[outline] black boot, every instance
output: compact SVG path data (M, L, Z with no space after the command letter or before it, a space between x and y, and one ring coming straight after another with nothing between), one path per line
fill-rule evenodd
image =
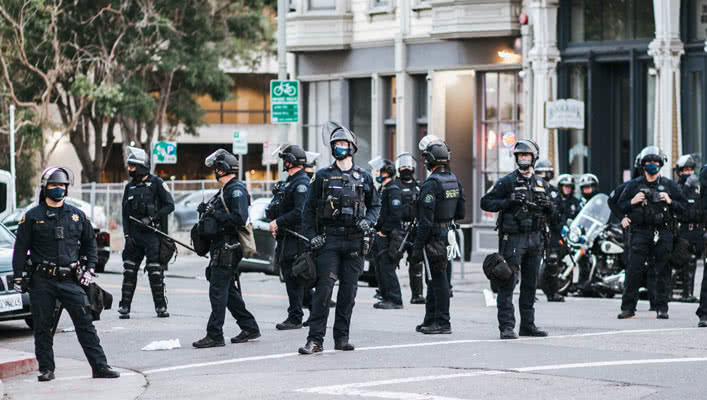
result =
M452 334L451 327L448 326L444 327L439 325L435 323L429 326L425 326L421 327L421 333L426 334Z
M37 378L39 382L45 382L50 381L55 379L55 376L53 371L40 371L40 373Z
M698 327L702 328L707 327L707 316L701 316L698 323Z
M299 354L306 355L322 352L323 350L322 344L309 340L307 342L305 346L299 348L298 350Z
M164 307L156 307L156 309L155 310L158 318L168 318L170 315L168 311L167 310L166 306Z
M167 299L165 293L166 289L163 280L163 273L150 272L149 277L152 295L156 313L158 318L164 318L169 317L169 313L167 311Z
M212 338L207 335L203 338L197 341L192 343L193 347L198 348L202 348L221 347L225 346L225 343L223 337L217 338Z
M501 330L500 334L500 338L504 340L507 340L518 339L518 336L517 336L512 328L505 328Z
M346 338L335 341L335 350L348 351L353 351L355 348L355 346L349 342L348 338Z
M100 367L94 370L93 371L92 377L95 378L116 378L120 377L120 373L119 372L114 370L109 366L105 365L107 366Z
M555 294L548 294L547 296L548 302L564 302L565 300L564 296L563 296L558 293L553 293Z
M259 331L252 332L250 331L242 330L237 336L233 337L230 339L231 343L244 343L259 338L261 335Z
M520 336L541 337L545 337L549 334L545 331L541 330L534 325L531 325L526 327L521 327L519 330L519 334Z
M618 314L617 318L620 319L626 319L631 318L635 316L635 311L629 310L622 310L620 314Z
M657 319L669 319L669 316L668 311L657 311Z
M279 330L289 330L298 329L302 328L303 324L292 320L288 317L286 320L281 323L276 324L276 329Z
M119 317L121 319L129 319L130 317L129 312L130 314L130 308L128 304L128 306L122 305L120 305L118 309Z

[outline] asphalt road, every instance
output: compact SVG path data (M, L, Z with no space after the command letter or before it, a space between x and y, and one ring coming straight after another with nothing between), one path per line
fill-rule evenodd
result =
M671 303L670 320L657 320L645 301L640 303L636 319L617 321L620 300L571 298L565 303L547 303L539 293L536 309L537 325L550 331L551 337L499 341L494 308L485 304L483 275L467 266L466 281L456 280L451 312L453 335L424 336L413 329L423 318L424 306L406 304L404 310L378 310L372 309L374 289L360 285L352 322L351 341L358 346L355 352L334 351L329 328L323 354L302 357L295 352L306 341L306 329L280 332L274 326L286 317L287 300L283 286L276 277L247 273L242 279L248 305L260 324L262 336L258 341L211 349L193 349L190 343L204 336L209 310L207 281L188 277L203 277L203 262L195 257L183 257L170 267L171 277L167 279L170 319L156 319L146 277L141 273L131 320L118 320L116 310L106 311L96 324L111 365L133 371L124 377L124 385L135 385L131 398L152 399L202 398L299 399L545 399L552 398L585 399L609 398L704 399L707 385L703 372L707 366L707 329L696 329L695 304ZM21 322L0 324L1 347L33 352L31 332ZM85 360L71 328L71 321L64 316L55 339L55 356L81 361ZM73 380L99 391L102 399L127 398L124 392L101 391L97 381L81 377L91 371L86 363L82 373L60 368L57 382ZM19 377L5 382L10 398L18 398L40 385L33 379ZM151 341L179 339L182 348L162 351L141 351ZM119 298L121 274L101 274L100 283ZM229 337L239 333L234 320L228 316L224 331ZM400 274L406 300L410 297L406 274ZM114 256L107 270L120 271L118 257Z

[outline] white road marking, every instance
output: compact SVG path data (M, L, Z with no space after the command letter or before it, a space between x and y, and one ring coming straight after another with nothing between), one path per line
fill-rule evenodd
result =
M455 374L422 376L374 381L300 389L296 390L298 392L330 395L372 397L390 399L448 399L450 398L403 392L376 391L362 390L360 389L378 386L421 382L425 381L444 380L490 375L557 370L584 368L655 364L701 362L707 362L707 357L689 358L647 359L593 362L536 366L515 368L506 370L489 370Z
M238 358L208 362L189 364L145 370L141 372L147 375L180 370L206 367L265 360L287 358L297 356L301 356L297 353L282 353L276 354ZM668 328L664 329L648 329L634 330L612 331L589 333L565 335L543 337L539 338L520 338L509 343L514 343L529 341L539 341L555 339L601 336L631 334L697 330L701 328ZM367 351L397 349L459 344L487 343L502 342L509 342L509 341L498 339L470 339L466 340L456 340L389 345L362 347L356 349L356 351ZM333 350L327 350L323 353L331 353L336 352Z
M491 290L487 289L483 289L483 293L485 301L486 307L496 307L497 305L496 300L496 296Z

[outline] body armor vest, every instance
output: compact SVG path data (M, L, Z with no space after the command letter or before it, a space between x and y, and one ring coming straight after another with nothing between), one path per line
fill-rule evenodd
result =
M320 226L356 226L357 222L366 215L365 198L365 179L359 167L354 167L350 173L342 173L324 178L321 196L317 210L317 218Z
M402 214L402 220L405 222L411 222L416 218L420 189L416 181L404 182L400 179L397 185L401 188Z
M442 189L441 192L438 192L435 204L435 222L449 222L454 219L458 200L461 196L459 184L455 175L451 174L433 174L428 178L438 182Z
M156 216L157 210L155 203L156 196L154 192L154 183L149 178L147 181L138 183L131 183L128 192L128 208L130 215L138 219L145 217L152 217Z

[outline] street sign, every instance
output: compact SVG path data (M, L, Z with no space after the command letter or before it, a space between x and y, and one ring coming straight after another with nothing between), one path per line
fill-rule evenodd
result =
M263 144L262 165L265 166L277 163L278 159L277 154L273 155L273 154L279 147L278 143L273 143L269 141L265 141Z
M234 131L233 136L233 146L232 150L233 154L247 155L248 151L248 136L247 131Z
M292 123L297 123L299 120L299 110L298 106L299 100L299 81L295 80L270 80L271 111L271 121L273 124Z
M175 142L160 141L155 143L152 154L153 164L177 164L177 143Z

